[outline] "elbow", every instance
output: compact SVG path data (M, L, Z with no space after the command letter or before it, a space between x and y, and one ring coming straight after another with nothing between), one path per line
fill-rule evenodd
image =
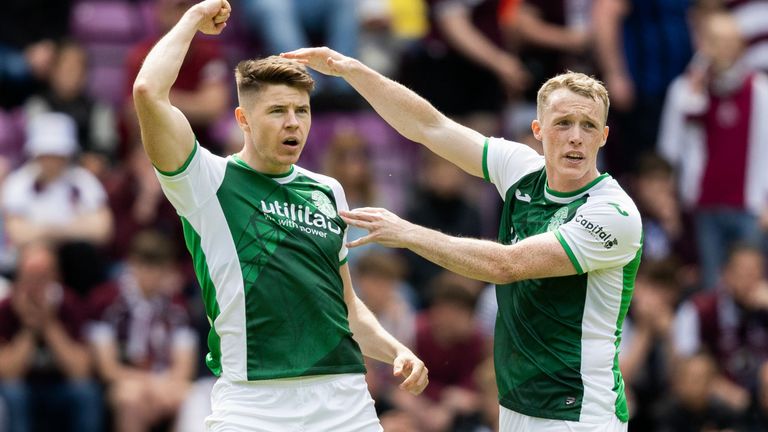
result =
M135 80L133 85L132 92L133 98L135 102L140 101L155 100L161 98L160 90L152 85L151 81L147 79L140 76Z

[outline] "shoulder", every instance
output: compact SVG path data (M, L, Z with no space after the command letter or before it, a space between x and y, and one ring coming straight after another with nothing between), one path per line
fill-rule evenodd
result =
M590 192L586 202L577 211L574 221L588 228L602 229L618 238L623 237L632 242L637 241L642 237L642 218L634 202L615 180L611 178L605 181L603 185Z
M339 181L332 177L311 171L298 165L294 165L298 175L304 176L317 183L325 185L332 188L334 191L338 190L343 192L343 188Z

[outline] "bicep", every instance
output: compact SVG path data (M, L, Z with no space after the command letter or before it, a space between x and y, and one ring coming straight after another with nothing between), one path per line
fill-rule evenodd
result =
M142 142L146 152L155 167L163 171L175 171L183 165L192 151L194 143L194 135L188 120L180 110L166 101L159 101L134 93L134 103L139 121Z
M552 232L548 232L527 238L510 247L509 261L514 267L511 276L514 281L532 279L567 276L577 274L577 270L568 255L566 251Z

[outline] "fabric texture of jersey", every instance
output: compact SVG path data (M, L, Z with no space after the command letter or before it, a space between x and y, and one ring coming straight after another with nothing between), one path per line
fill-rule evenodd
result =
M176 173L157 172L164 192L181 217L186 240L201 287L207 316L211 325L206 363L214 374L233 382L317 375L365 372L361 352L350 331L339 268L346 260L347 249L344 245L346 225L337 213L348 208L342 188L336 180L295 166L284 176L267 176L252 169L236 156L218 157L196 143L193 151L185 164Z
M484 150L483 167L485 178L496 186L505 200L498 240L504 244L513 244L528 237L552 231L564 248L577 272L573 276L527 280L497 286L498 313L495 331L494 353L500 404L508 409L530 416L550 419L596 423L616 417L625 423L628 419L623 379L618 368L618 348L623 320L628 309L640 256L642 240L641 219L635 205L614 179L605 173L581 189L570 193L561 193L548 188L543 157L525 145L497 139L488 139Z

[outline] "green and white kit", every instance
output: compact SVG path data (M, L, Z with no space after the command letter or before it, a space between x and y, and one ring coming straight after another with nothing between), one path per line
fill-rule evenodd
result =
M338 268L346 262L345 232L347 227L337 212L348 208L341 185L334 179L294 166L283 176L269 176L255 171L236 156L218 157L196 143L194 149L184 166L172 173L157 172L163 191L181 217L186 241L202 291L206 313L211 325L206 362L214 374L233 382L321 375L365 372L361 352L350 331L342 281Z
M548 189L543 157L525 145L499 139L486 139L483 157L484 178L496 185L505 202L498 239L502 244L512 244L539 233L553 232L565 250L577 272L574 276L527 280L497 286L498 313L495 330L494 353L500 402L506 408L532 417L600 424L615 416L624 423L628 420L624 383L618 365L618 354L623 322L629 306L641 253L642 239L641 217L632 200L610 175L603 174L581 189L570 193L561 193Z

